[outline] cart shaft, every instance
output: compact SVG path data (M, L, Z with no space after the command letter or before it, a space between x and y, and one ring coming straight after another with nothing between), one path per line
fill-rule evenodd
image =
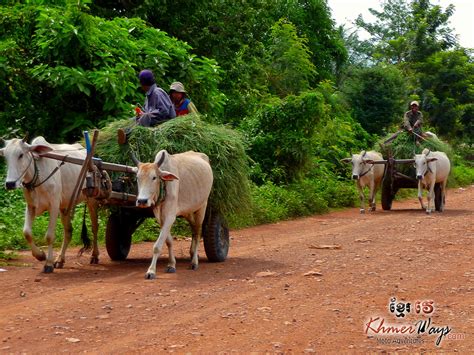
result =
M130 166L118 164L104 162L96 157L92 159L93 164L104 170L111 171L129 173L134 173L134 168ZM85 160L85 159L73 157L52 152L47 152L40 156L67 162L78 165L83 165Z

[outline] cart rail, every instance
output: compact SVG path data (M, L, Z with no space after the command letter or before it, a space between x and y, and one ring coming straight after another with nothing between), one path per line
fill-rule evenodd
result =
M117 172L131 173L135 173L135 167L119 164L104 162L98 158L92 158L92 163L100 169ZM79 165L84 165L85 159L78 158L52 152L48 152L41 155L41 156L74 164Z

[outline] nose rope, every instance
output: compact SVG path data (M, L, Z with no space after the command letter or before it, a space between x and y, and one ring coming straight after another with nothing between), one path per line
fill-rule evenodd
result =
M34 158L31 152L30 151L31 159L29 163L21 175L15 180L14 179L15 186L16 184L16 183L22 179L27 172L31 164L34 160ZM35 176L37 173L36 168L35 170Z
M359 175L359 178L364 176L371 171L374 165L373 163L368 170L363 173Z

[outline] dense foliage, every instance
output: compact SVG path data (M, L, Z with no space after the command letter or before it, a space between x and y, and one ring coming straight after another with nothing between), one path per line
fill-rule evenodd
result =
M31 136L43 135L53 142L79 140L82 129L102 128L100 152L105 160L128 163L128 150L133 149L142 160L149 160L159 147L175 152L190 149L206 151L215 160L224 164L215 170L221 185L215 190L214 201L226 202L225 179L232 178L232 204L220 207L228 216L233 226L241 226L324 212L330 208L353 205L356 194L348 169L338 160L378 143L381 138L399 129L403 113L412 99L420 100L426 128L430 127L453 147L451 185L471 183L474 179L474 88L474 68L472 50L460 47L448 23L455 7L443 8L426 0L383 0L381 11L370 10L377 20L371 23L359 17L355 24L369 33L370 39L361 41L356 34L335 26L326 0L201 0L182 2L163 0L5 0L0 8L0 136L10 137L29 132ZM138 128L126 148L115 145L115 129L126 124L134 105L143 102L143 93L138 85L137 73L144 68L153 69L159 85L165 89L175 80L183 82L201 114L199 121L192 117L171 121L153 130ZM19 191L11 192L0 189L0 249L24 247L19 216L23 214L24 202ZM151 239L156 232L156 224L146 222L142 236ZM36 239L44 233L47 217L42 216L34 230ZM220 158L237 152L238 159L230 162ZM0 172L4 175L4 162L0 159ZM411 140L406 142L410 153L413 148ZM77 216L75 226L81 224Z
M217 89L220 71L216 61L191 54L189 45L169 36L164 32L148 26L141 19L117 18L106 20L88 14L86 6L80 4L63 7L20 5L0 8L0 86L6 88L5 96L0 103L0 134L13 127L58 140L76 138L84 128L97 126L114 118L132 116L132 104L141 103L143 99L138 89L137 74L143 67L154 70L159 85L167 89L173 80L184 80L198 107L207 113L221 112L224 97Z

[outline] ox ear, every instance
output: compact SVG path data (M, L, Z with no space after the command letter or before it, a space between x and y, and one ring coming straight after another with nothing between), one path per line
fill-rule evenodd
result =
M32 155L38 156L45 153L49 152L53 150L52 148L46 145L40 144L33 144L35 145L31 145L27 148L34 154Z
M340 160L341 162L348 163L352 161L352 158L344 158Z
M427 158L427 162L432 162L438 160L438 158L434 157L430 157L432 158Z
M175 175L169 172L164 170L160 170L160 178L165 181L179 180L179 178Z

